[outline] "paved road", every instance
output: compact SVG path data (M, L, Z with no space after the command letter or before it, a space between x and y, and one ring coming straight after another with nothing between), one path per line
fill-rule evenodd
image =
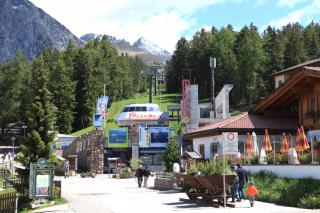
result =
M54 212L77 213L108 213L149 212L155 213L159 212L163 213L168 212L199 212L204 213L211 212L229 212L244 213L257 212L282 213L300 213L298 212L311 213L320 212L320 210L310 210L287 207L279 206L271 204L259 202L255 202L255 207L251 208L247 200L237 204L236 208L216 208L205 206L200 206L192 203L180 202L178 198L186 198L185 194L181 193L164 191L159 191L151 189L138 188L135 179L112 179L107 176L109 175L101 175L94 178L87 178L73 177L66 179L62 179L62 196L66 198L70 204L59 207L56 207L39 211L37 212ZM149 181L149 185L153 187L153 180L152 177Z

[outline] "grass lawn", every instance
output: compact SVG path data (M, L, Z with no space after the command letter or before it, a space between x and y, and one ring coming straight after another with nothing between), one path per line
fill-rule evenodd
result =
M38 208L33 209L25 208L18 212L23 213L30 213L35 210L41 209L53 206L60 205L68 203L68 201L66 199L62 198L58 198L54 200L53 199L54 203L55 204L51 205L50 204L42 206Z
M121 101L115 102L113 102L108 110L109 114L106 121L106 128L107 130L111 128L116 128L119 126L114 122L114 118L115 119L126 104L141 103L148 103L150 97L146 94L142 96L136 96L135 98L127 99ZM161 94L163 95L153 96L153 103L158 104L160 107L162 111L167 111L167 107L168 105L179 104L181 98L181 94ZM79 131L72 134L70 135L78 136L82 135L95 129L93 127L89 127L87 128ZM170 122L170 126L172 126L174 122Z

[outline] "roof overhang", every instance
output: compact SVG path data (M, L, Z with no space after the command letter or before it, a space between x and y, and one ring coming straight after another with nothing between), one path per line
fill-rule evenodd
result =
M284 106L289 104L303 94L309 93L313 91L313 85L316 81L320 81L320 69L317 67L304 67L304 69L296 74L286 81L278 88L272 93L253 108L252 111L255 114L261 114L265 110L273 110Z

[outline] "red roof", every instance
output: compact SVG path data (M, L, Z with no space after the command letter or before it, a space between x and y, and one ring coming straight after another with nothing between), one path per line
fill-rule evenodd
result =
M254 131L260 130L263 131L266 129L271 130L275 130L280 132L289 130L293 132L299 127L299 123L298 119L286 118L274 118L268 117L261 115L256 115L248 114L248 112L245 112L238 115L200 127L193 130L185 135L186 138L191 138L208 135L214 135L214 132L231 131L239 131L237 132L253 130Z

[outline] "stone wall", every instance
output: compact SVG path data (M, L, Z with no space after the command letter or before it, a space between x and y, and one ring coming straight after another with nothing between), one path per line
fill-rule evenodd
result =
M70 159L72 155L72 157L77 156L78 167L76 170L90 171L99 174L103 174L104 160L104 151L105 139L103 136L103 132L96 130L83 135L75 139L63 152L63 158Z

